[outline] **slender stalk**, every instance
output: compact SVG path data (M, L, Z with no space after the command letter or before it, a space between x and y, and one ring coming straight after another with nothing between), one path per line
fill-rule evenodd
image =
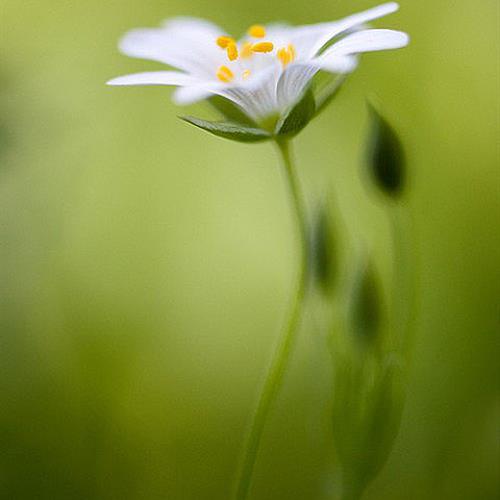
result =
M308 247L306 215L296 171L294 166L288 141L277 141L288 189L291 209L296 222L299 247L299 263L289 316L275 352L269 370L258 404L250 430L244 454L242 466L236 492L236 500L247 500L249 494L256 461L265 424L271 408L282 383L284 375L293 347L300 321L302 305L305 296L307 281L307 251Z
M303 281L304 289L308 270L308 255L309 251L308 240L308 227L306 214L306 210L295 165L293 159L289 140L282 140L277 143L281 155L289 192L290 196L290 202L293 215L296 219L297 231L297 237L300 248L300 255L299 282Z

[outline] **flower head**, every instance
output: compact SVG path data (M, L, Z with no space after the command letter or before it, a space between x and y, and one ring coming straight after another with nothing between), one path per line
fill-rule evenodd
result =
M359 53L398 48L408 45L409 37L403 32L385 29L367 29L365 23L397 11L398 3L390 2L361 13L350 16L339 21L300 26L277 24L251 26L243 37L238 40L216 25L204 20L192 18L176 18L165 22L159 29L136 29L126 34L120 42L120 50L128 56L159 61L177 70L134 74L110 80L109 85L166 85L178 87L173 96L174 102L181 105L187 105L217 95L229 100L237 106L256 123L261 124L270 117L280 117L298 101L307 89L313 77L320 71L336 74L350 73L357 67Z

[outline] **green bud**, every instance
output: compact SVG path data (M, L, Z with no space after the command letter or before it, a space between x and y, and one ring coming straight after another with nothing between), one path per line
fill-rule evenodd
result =
M378 474L390 455L399 428L403 401L402 381L401 370L393 355L389 353L382 361L371 356L360 356L352 352L348 355L337 357L334 386L333 427L336 453L341 466L344 497L359 498L368 485Z
M354 337L363 342L375 342L379 337L381 328L382 312L380 291L377 277L373 265L369 261L359 267L353 283L349 314L350 322L349 320L350 329Z
M335 237L335 230L331 213L326 205L322 205L319 209L314 220L311 232L310 250L311 270L316 282L322 291L326 293L330 292L335 284L338 273L338 258Z
M401 195L405 187L405 157L403 147L397 134L389 123L378 111L371 103L368 103L371 126L370 136L368 141L366 162L370 173L373 179L381 191L385 194L392 197L397 197Z

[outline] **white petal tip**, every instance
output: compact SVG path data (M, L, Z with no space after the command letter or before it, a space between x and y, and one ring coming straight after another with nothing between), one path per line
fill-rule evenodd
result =
M193 77L185 73L173 71L157 71L155 72L145 72L122 76L113 79L108 81L108 85L116 86L129 85L156 85L179 86L191 84L193 83Z
M399 3L395 2L389 2L380 6L385 8L388 12L395 12L399 10L400 8L400 7Z
M117 77L106 82L107 87L108 86L124 86L135 85L135 83L130 83L130 81L128 77Z
M403 32L394 32L397 33L397 37L395 37L394 44L394 48L403 48L409 45L409 44L411 40L410 36L407 33Z
M183 98L183 96L178 94L177 92L174 92L171 98L171 100L175 105L180 106L186 106L190 104L192 103L187 99Z
M182 106L186 106L200 101L207 98L211 95L211 91L209 90L209 86L201 85L196 86L190 86L180 87L173 93L172 97L172 101L177 105Z

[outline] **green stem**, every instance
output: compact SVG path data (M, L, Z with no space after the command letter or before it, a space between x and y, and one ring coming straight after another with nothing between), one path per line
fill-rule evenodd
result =
M307 280L307 251L308 245L305 207L302 199L298 177L294 166L288 141L277 141L278 148L281 156L293 215L296 221L300 253L299 264L293 295L290 313L277 347L265 382L249 433L236 493L236 500L247 500L249 494L256 461L266 420L283 380L283 378L298 330L301 314L302 305L305 295Z
M308 255L309 251L308 236L308 226L306 214L307 213L300 187L300 183L292 156L290 144L288 140L282 140L277 143L281 155L289 192L292 211L296 220L297 232L297 237L299 241L300 251L300 263L298 284L305 289L306 280L308 269Z

